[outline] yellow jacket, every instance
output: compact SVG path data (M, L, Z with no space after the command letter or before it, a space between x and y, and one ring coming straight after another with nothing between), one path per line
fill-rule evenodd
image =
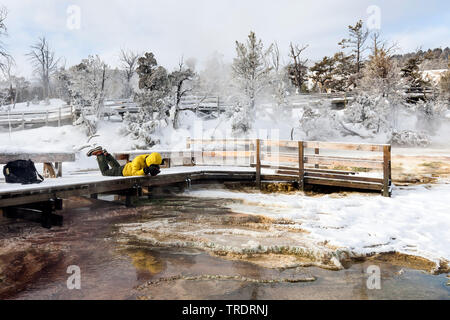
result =
M143 169L153 164L158 165L162 164L162 159L160 154L155 152L156 153L140 155L134 158L132 162L128 162L125 166L122 172L123 176L144 176L145 174Z

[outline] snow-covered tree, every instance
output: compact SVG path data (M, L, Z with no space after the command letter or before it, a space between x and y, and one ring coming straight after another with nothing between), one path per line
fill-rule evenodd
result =
M246 43L241 43L236 40L236 49L237 57L234 58L232 67L234 80L237 87L245 98L242 102L241 113L236 119L236 128L250 128L254 117L256 100L262 89L267 86L269 79L269 74L272 69L269 64L269 59L272 48L272 45L265 51L262 41L257 39L254 32L250 32ZM241 121L247 122L245 124L239 125Z
M323 102L316 105L305 107L303 111L302 115L299 121L299 129L305 134L300 138L310 140L328 140L335 137L339 135L340 131L339 132L340 127L338 118L336 113L329 110L329 105L324 105Z
M30 82L28 81L23 77L17 76L16 75L12 77L12 81L15 87L14 93L15 97L14 98L14 103L18 103L23 102L29 99L29 94L28 90L30 86Z
M64 67L59 67L55 72L52 78L55 93L56 97L57 97L63 100L67 103L71 104L71 94L69 86L70 82L71 72Z
M96 132L96 126L97 122L103 115L103 106L105 95L105 83L107 79L107 65L97 56L90 56L86 59L82 59L81 63L70 68L69 73L70 74L68 86L72 105L80 110L80 117L75 124L85 125L88 135L94 135Z
M124 97L129 98L127 95L127 90L129 89L129 85L125 77L125 71L116 68L114 69L107 69L107 84L105 88L105 96L109 99L119 99Z
M139 114L127 114L124 119L126 123L122 130L126 134L130 134L137 140L143 143L142 147L150 147L159 142L158 138L154 133L158 129L169 124L170 110L170 81L166 69L158 64L153 53L148 52L138 59L138 65L136 72L139 77L139 87L140 91L135 95L135 100L139 106Z
M394 120L392 114L392 105L388 99L378 94L370 94L362 91L349 106L344 110L343 131L348 133L365 137L377 135L381 133L388 134L393 130ZM352 124L353 128L350 128L344 124Z
M290 87L290 81L288 72L288 66L284 67L281 63L281 58L279 49L277 44L275 42L273 45L273 49L271 53L271 63L272 71L270 74L270 84L271 92L274 98L276 105L278 109L277 112L279 115L283 115L285 113L288 102L287 99Z
M419 132L412 130L403 130L399 131L393 130L391 137L388 141L390 144L398 146L421 147L426 147L431 143L429 135L424 132Z
M402 83L400 75L400 70L395 62L384 48L377 48L370 57L362 74L362 78L358 83L362 91L378 94L384 97L401 94L402 87Z
M192 80L196 73L190 68L186 66L182 58L179 64L178 69L169 74L169 80L174 90L173 94L174 96L173 119L173 128L176 129L179 127L179 113L184 110L196 111L194 110L182 108L180 104L183 96L188 92L193 89L185 84Z
M127 98L131 97L133 92L132 88L132 84L131 81L136 71L139 55L138 53L131 51L127 51L122 49L120 55L121 68L122 68L124 72L124 76L126 83L125 91L124 96Z

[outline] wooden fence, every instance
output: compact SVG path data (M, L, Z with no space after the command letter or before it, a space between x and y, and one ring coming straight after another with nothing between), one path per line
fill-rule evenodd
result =
M262 181L269 180L297 181L301 189L306 185L321 185L343 187L366 190L380 190L384 196L390 196L391 190L391 146L383 144L366 144L308 141L269 140L257 139L224 139L220 140L206 139L191 139L187 138L187 148L196 151L195 163L205 165L239 165L256 167L256 182L259 187ZM261 169L270 169L275 172L263 174Z
M41 126L45 125L54 124L61 126L65 122L72 122L72 110L70 106L56 108L43 110L24 111L2 112L0 114L0 126L8 126L11 128L16 128L25 129L27 125L32 126Z

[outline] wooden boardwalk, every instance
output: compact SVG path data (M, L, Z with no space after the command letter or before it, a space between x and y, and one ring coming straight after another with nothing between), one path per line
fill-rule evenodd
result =
M219 163L248 165L256 169L256 184L260 185L263 180L297 181L301 190L307 185L319 185L332 186L365 190L374 190L382 192L383 196L389 197L391 193L391 146L384 144L367 144L345 143L310 141L268 140L256 139L214 140L202 139L188 139L187 144L188 148L200 149L202 164L211 164L218 159ZM275 175L262 177L261 169L275 169Z
M143 191L151 192L152 187L184 185L202 182L222 182L229 181L253 183L259 188L265 182L286 182L296 184L301 190L310 185L317 185L379 191L385 196L391 196L391 166L390 145L336 143L309 141L295 141L248 139L222 140L188 139L185 151L161 151L162 157L168 159L168 168L164 168L159 176L121 177L104 177L99 174L68 176L61 178L45 180L42 184L24 185L3 183L0 187L0 206L5 216L13 218L22 217L28 212L41 212L43 226L59 225L63 218L54 214L55 210L62 209L62 199L77 196L95 197L99 194L115 194L125 196L126 205L130 205L132 198L142 195ZM115 153L118 159L128 161L139 154L153 152L143 150ZM342 152L351 154L343 157ZM338 151L338 155L329 152ZM178 160L179 166L175 166Z

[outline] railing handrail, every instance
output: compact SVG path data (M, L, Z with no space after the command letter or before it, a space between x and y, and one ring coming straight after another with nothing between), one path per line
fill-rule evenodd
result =
M65 111L66 109L70 110L72 108L71 107L67 105L65 106L42 110L36 111L38 110L26 111L16 111L16 110L12 112L10 111L0 111L0 116L12 116L31 115L45 115L48 113L57 113L60 111L58 110Z
M242 157L256 160L256 180L257 186L261 184L261 167L274 168L279 168L281 163L291 163L294 167L289 168L298 171L299 186L304 186L304 179L315 179L315 181L329 178L328 183L343 184L346 186L352 186L359 183L366 183L365 187L377 180L382 188L384 196L390 196L391 176L391 146L387 144L353 143L312 141L273 140L263 139L196 139L186 138L186 148L189 149L196 145L201 145L202 149L202 157L227 159ZM355 168L375 169L382 170L383 174L383 179L378 179L367 177L348 178L349 181L339 182L335 179L330 178L332 175L328 168L328 176L317 177L305 176L305 172L312 170L320 171L319 166L333 169L341 167L350 168L350 173L354 174ZM382 158L363 158L360 156L347 157L332 155L334 156L320 154L320 149L356 151L381 152ZM291 148L297 152L282 152L270 150L263 150L262 145ZM222 150L208 150L207 145L223 145ZM250 150L240 151L235 148L240 145L250 146ZM305 149L313 149L315 154L305 154ZM276 166L266 164L276 161ZM313 167L306 168L305 164ZM264 160L265 164L261 164ZM298 169L294 168L298 165Z

